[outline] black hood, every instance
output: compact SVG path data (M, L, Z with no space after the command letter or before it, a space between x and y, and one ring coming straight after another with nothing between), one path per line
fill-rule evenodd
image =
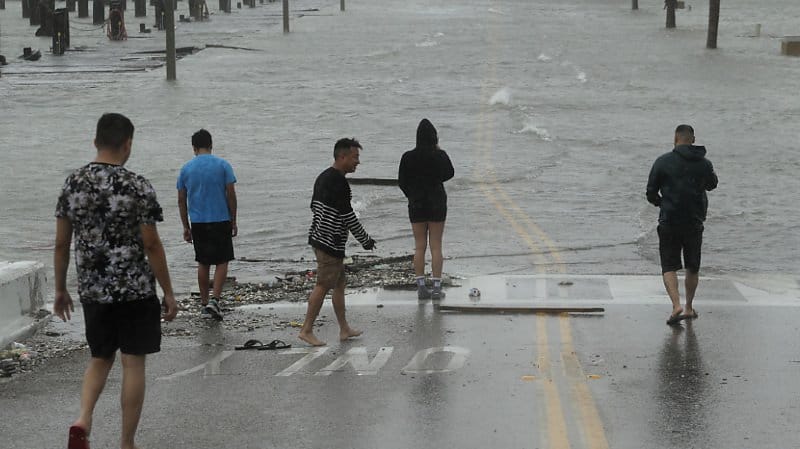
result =
M420 149L424 148L429 149L435 148L438 143L438 136L435 126L427 119L423 119L419 124L417 130L416 147Z
M677 153L685 159L690 160L702 160L706 154L706 150L704 146L686 145L677 145L673 151Z

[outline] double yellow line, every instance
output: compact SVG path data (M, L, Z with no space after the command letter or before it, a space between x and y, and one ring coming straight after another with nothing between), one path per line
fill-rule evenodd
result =
M552 449L567 449L582 447L589 449L608 449L608 444L601 420L573 345L569 317L565 314L558 316L560 345L551 345L548 330L548 317L540 313L536 318L536 363L539 368L539 377L523 375L523 379L537 379L545 400L546 428L541 437L543 445ZM526 212L511 198L498 181L493 159L496 126L488 102L490 95L488 84L497 85L496 62L493 57L497 52L491 23L487 28L490 46L487 58L488 70L481 91L481 112L477 129L478 161L475 178L483 180L479 186L486 198L506 220L529 249L537 272L567 273L557 246ZM565 408L561 398L570 399ZM562 369L553 368L557 363ZM553 358L551 351L556 351Z

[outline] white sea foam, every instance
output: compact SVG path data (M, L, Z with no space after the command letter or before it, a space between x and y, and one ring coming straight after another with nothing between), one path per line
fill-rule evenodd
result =
M511 102L511 93L509 87L503 87L494 94L492 96L489 101L489 104L492 105L500 104L507 105Z
M538 61L547 62L551 61L553 59L551 57L543 53L541 53L538 57L537 59Z
M431 40L425 40L414 45L419 48L433 47L438 45L438 42Z
M527 121L520 130L514 131L514 134L535 134L541 139L545 141L551 141L552 139L547 129L538 126L531 121Z

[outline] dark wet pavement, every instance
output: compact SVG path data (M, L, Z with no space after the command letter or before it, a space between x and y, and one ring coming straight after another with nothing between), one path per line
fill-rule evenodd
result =
M796 399L800 394L797 307L752 303L715 303L698 299L699 319L674 328L665 325L668 303L605 304L605 314L559 315L463 314L438 312L428 303L420 305L409 293L391 292L370 304L355 297L348 313L351 323L364 329L364 337L340 344L330 304L323 309L325 320L317 335L331 344L318 350L301 345L294 328L229 331L212 324L195 337L165 337L162 353L149 358L147 399L138 437L141 448L407 448L411 447L626 448L670 448L797 447L800 442L793 428L800 417ZM64 447L67 428L77 413L81 378L87 353L78 353L68 358L51 362L36 373L0 385L0 427L4 449ZM96 409L93 447L113 447L119 430L118 396L121 372L116 368ZM234 312L271 314L276 322L302 320L304 305L277 305ZM292 349L272 351L233 351L233 347L251 338L267 342L277 338L293 344ZM460 303L454 294L445 302Z

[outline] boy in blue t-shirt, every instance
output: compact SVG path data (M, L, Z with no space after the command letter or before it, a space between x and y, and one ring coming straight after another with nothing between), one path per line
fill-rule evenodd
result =
M212 154L212 137L208 131L201 129L194 134L191 139L195 157L181 168L177 183L180 216L183 226L184 240L193 244L198 265L198 281L203 309L201 315L219 320L223 319L219 305L222 288L227 276L228 262L234 259L232 238L238 234L236 221L237 203L235 188L236 179L231 166L227 161ZM209 300L209 281L211 264L215 266L213 292Z

